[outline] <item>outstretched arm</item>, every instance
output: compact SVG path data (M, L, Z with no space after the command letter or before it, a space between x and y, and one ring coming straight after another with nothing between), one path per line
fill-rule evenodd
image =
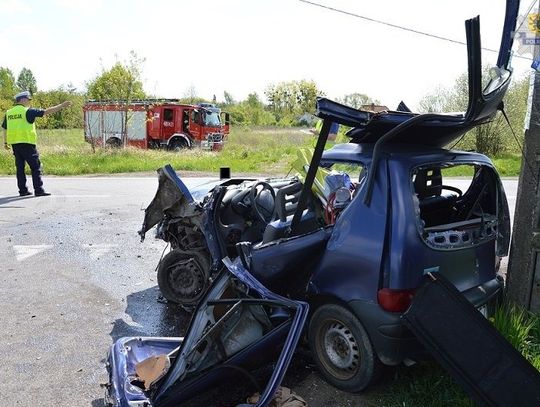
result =
M44 110L44 114L46 115L53 114L63 109L72 105L72 102L70 101L66 101L58 105L50 107Z

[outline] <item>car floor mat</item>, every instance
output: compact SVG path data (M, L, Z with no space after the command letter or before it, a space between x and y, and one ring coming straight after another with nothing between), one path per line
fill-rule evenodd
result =
M405 324L477 404L483 406L540 406L540 374L496 329L470 302L465 299L455 287L442 276L437 274L430 274L431 280L421 287L415 296L410 307L402 317Z

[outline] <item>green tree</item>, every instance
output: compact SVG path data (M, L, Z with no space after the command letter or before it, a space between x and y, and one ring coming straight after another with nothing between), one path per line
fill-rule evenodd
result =
M6 67L0 67L0 98L5 100L12 101L14 96L17 92L16 91L16 87L14 75L10 69Z
M283 82L276 84L271 84L264 92L269 104L270 108L274 113L279 122L286 125L294 124L298 116L306 112L314 113L316 105L316 98L325 95L322 91L318 89L315 81L302 80L298 81Z
M20 72L16 83L19 90L22 91L28 90L33 96L37 91L37 85L36 80L31 70L23 67Z
M257 93L255 92L249 94L245 101L227 106L227 110L231 113L231 120L233 124L248 125L267 126L276 124L276 119L273 113L267 109Z
M263 105L257 93L255 92L249 94L246 100L247 105L254 108L263 108Z
M197 91L195 86L193 85L189 85L185 90L183 94L183 96L180 100L182 103L191 104L191 105L197 103L201 102L205 102L205 99L197 95Z
M450 93L450 89L439 86L434 90L426 95L420 100L419 105L419 111L425 113L431 113L444 112L449 103Z
M87 94L89 98L101 100L119 100L130 101L134 99L144 99L146 96L141 79L141 64L145 61L138 58L132 50L129 62L125 64L117 62L108 70L104 70L95 78L87 83Z
M380 100L373 99L367 95L362 93L350 93L337 100L341 103L350 106L356 109L360 109L363 105L372 104L380 104Z
M71 92L68 84L67 86L61 86L56 89L47 91L38 91L34 96L32 105L39 108L45 108L59 104L67 100L72 101L72 106L54 114L45 116L36 122L37 126L41 128L55 129L60 128L83 128L83 115L82 110L85 98L83 94Z
M500 112L490 122L477 126L465 135L463 142L463 148L468 148L472 143L474 149L479 152L491 156L498 156L508 151L520 151L517 145L506 121ZM527 89L528 80L515 78L508 90L504 100L505 108L507 114L511 119L512 127L519 132L521 138L522 138L527 99ZM465 111L468 101L468 75L462 74L456 81L448 109L447 111ZM485 67L482 73L483 85L486 86L492 74L490 67Z
M113 67L108 70L103 70L101 74L87 83L87 94L89 98L101 100L116 100L124 107L123 111L122 132L123 144L127 146L127 135L128 123L131 118L131 114L129 106L133 100L146 98L141 79L143 59L138 57L134 51L131 51L129 59L126 63L117 62Z
M510 122L518 140L520 145L523 146L524 138L524 128L527 109L527 104L529 92L530 80L528 75L525 75L520 78L515 78L508 91L504 101L505 110L509 118ZM516 153L516 152L521 154L520 148L513 138L513 135L507 134L512 143L507 143L510 151ZM510 133L509 129L507 127L507 133Z
M228 106L232 105L236 103L232 95L232 94L227 91L224 91L224 105Z
M466 133L455 147L466 150L473 149L486 155L497 156L507 151L517 152L519 149L507 124L500 112L491 121L478 126ZM457 78L452 87L439 87L423 97L419 104L419 110L423 112L463 112L467 109L468 99L468 73L463 73ZM515 132L522 138L527 99L528 85L528 78L515 78L508 90L504 100L505 108ZM492 76L491 67L484 67L482 75L484 87Z

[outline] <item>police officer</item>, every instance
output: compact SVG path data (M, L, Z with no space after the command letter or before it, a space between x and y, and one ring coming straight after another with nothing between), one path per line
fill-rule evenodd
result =
M15 95L15 105L7 111L1 127L5 130L4 139L4 145L7 150L11 144L15 160L18 187L20 196L26 196L31 194L26 185L25 164L27 162L31 170L35 196L47 196L51 194L46 192L43 188L41 164L36 146L36 141L37 137L35 123L36 118L55 113L71 105L71 101L66 101L58 105L44 109L37 109L28 107L32 98L29 91L24 91Z

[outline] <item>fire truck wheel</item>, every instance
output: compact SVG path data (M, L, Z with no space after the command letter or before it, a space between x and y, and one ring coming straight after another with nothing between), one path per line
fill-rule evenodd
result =
M173 151L180 151L184 149L188 148L188 143L183 139L178 138L173 140L172 140L169 146L169 149Z
M115 137L114 137L107 139L106 144L107 146L113 148L117 148L121 147L121 140Z
M157 275L158 285L162 294L167 300L190 308L196 306L199 300L205 293L209 285L210 256L207 252L201 251L183 251L178 249L174 249L163 257L158 267Z

